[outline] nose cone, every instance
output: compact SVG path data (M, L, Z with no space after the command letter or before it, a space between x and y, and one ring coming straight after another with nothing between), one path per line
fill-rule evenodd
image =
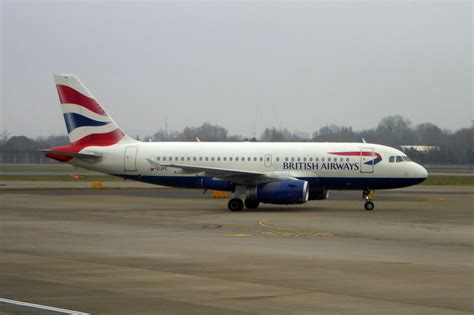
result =
M422 166L416 163L414 173L416 178L422 179L422 181L421 182L425 180L428 176L428 173L426 169Z

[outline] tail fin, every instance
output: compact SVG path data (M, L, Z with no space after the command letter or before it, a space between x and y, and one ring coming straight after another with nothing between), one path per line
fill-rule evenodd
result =
M89 146L106 146L115 144L121 141L133 141L120 128L106 112L103 108L76 76L72 75L54 75L54 77L60 100L69 137L71 144L82 147Z

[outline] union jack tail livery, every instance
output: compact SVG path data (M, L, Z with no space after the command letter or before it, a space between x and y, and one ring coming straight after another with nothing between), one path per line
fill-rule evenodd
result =
M105 111L95 98L80 81L75 75L54 75L56 85L64 117L69 138L71 145L53 148L46 150L40 150L46 152L47 157L63 162L67 162L74 158L95 158L101 154L94 151L88 152L84 149L91 147L105 147L120 143L132 143L136 141L128 137Z
M124 140L130 140L120 128L106 112L95 98L75 75L54 75L56 85L63 113L70 142L75 146L106 146L114 144Z

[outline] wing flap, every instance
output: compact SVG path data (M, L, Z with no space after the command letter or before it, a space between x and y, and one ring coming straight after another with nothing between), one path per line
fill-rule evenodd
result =
M294 180L295 178L287 174L283 174L268 172L261 172L232 169L213 167L191 165L170 163L160 163L151 159L147 159L148 162L154 166L161 167L165 167L178 168L184 171L188 172L203 173L208 176L211 176L218 180L224 180L233 182L237 184L241 184L248 185L265 183L283 180Z
M167 163L160 163L151 159L147 159L150 164L161 167L166 167L179 168L186 171L205 172L210 175L223 176L237 175L244 176L262 176L266 174L259 172L245 171L232 169L228 169L213 167L200 166L183 164Z

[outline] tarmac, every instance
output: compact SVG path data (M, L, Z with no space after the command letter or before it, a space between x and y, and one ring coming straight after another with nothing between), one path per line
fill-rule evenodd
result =
M474 313L473 187L419 186L407 189L377 192L376 209L370 212L364 210L360 192L330 192L330 199L296 206L263 205L260 209L237 212L227 211L225 199L214 199L201 191L153 188L127 182L106 182L103 190L86 189L91 183L60 184L52 182L20 182L0 182L0 314L325 314L470 314ZM37 305L19 305L20 301Z

